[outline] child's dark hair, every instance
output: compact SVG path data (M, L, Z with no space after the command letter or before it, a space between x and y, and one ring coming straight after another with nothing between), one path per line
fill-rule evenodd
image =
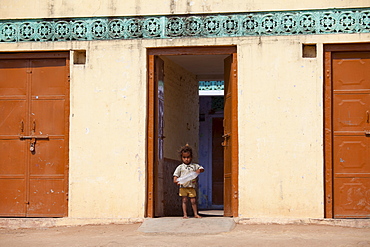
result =
M187 144L184 146L182 146L178 152L180 156L180 158L182 157L182 153L190 153L191 158L193 156L193 152L191 147Z

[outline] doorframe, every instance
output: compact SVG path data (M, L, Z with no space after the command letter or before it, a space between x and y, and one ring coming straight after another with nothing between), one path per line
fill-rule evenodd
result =
M352 43L348 44L324 44L324 113L324 184L324 199L325 203L324 216L326 218L333 218L334 214L333 193L334 195L333 180L333 129L332 131L333 122L332 117L333 119L332 88L332 52L341 52L366 51L370 51L370 43Z
M233 53L237 53L237 46L190 46L188 47L174 47L152 48L147 48L147 67L148 71L147 74L148 78L147 91L147 131L146 155L147 160L146 198L145 217L151 218L155 217L155 185L154 187L155 179L155 169L156 159L158 151L156 142L157 140L156 136L157 130L157 103L158 98L156 90L154 69L155 65L155 56L178 55L232 55ZM233 181L232 186L233 190L238 190L238 159L234 157L232 167L237 169L232 170ZM238 142L236 145L232 145L233 152L238 157ZM238 215L238 206L233 206L233 215L234 217ZM233 116L237 117L237 108ZM235 99L237 99L237 92L235 92Z

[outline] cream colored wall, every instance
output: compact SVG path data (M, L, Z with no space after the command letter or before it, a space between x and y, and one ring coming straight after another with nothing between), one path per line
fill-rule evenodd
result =
M144 216L145 208L146 160L146 77L146 55L145 46L139 41L100 41L96 42L76 42L0 44L0 51L48 51L78 49L84 49L87 53L87 60L85 65L74 65L72 60L70 67L71 78L70 85L70 128L69 159L69 187L68 216L72 218L139 218Z
M145 186L145 145L146 85L144 68L146 59L145 50L136 42L112 42L96 42L76 44L81 48L87 49L87 65L72 65L71 82L71 116L70 139L70 192L69 217L78 217L107 218L114 217L143 217L145 196L142 188Z
M370 42L370 34L359 34L243 37L239 38L214 38L147 40L44 42L0 43L0 51L52 51L82 49L87 51L87 61L85 65L71 65L71 95L69 181L69 218L144 218L146 191L146 92L147 88L146 47L177 47L200 45L237 45L238 54L239 144L239 217L244 218L324 218L323 114L323 43ZM135 9L128 3L110 11L107 5L81 1L50 1L49 7L31 8L26 1L3 0L0 9L0 18L19 17L34 17L69 16L146 14L171 12L170 8L160 10L154 9L162 5L154 4ZM253 9L267 8L267 1L260 1L249 5L243 2L238 9L234 3L218 1L213 2L211 11L234 11L243 7ZM207 11L207 2L203 5L196 1L187 3L177 1L174 12L178 13ZM317 43L317 58L302 58L302 43ZM300 8L329 7L319 2L315 4L307 1L299 4ZM331 7L349 7L349 1L328 1ZM295 8L299 5L294 1L285 1L284 8ZM369 1L351 1L353 7L365 5ZM278 2L272 2L269 9L283 8Z
M257 1L251 0L235 0L231 1L217 0L154 0L149 1L145 0L126 1L112 0L35 0L31 1L11 0L2 0L0 6L0 19L15 18L32 18L77 17L102 16L152 15L173 14L206 13L218 13L252 11L291 10L334 8L361 7L369 7L369 0L329 0L325 1L297 0L287 0L281 1L261 0Z
M166 137L164 140L164 157L175 160L179 160L178 149L188 143L193 149L194 162L196 162L198 156L199 136L198 138L199 130L199 107L198 86L198 82L195 75L176 64L166 57L162 57L165 64L164 75L165 73L164 81L165 85L164 90L164 99L165 97L164 110L165 114L164 119L164 136Z
M239 165L240 217L245 218L324 218L324 186L323 127L323 43L370 42L370 34L363 35L334 35L287 37L263 37L258 40L245 39L239 43L238 53L239 61L239 124L240 142ZM302 58L302 43L317 43L317 58Z
M322 44L318 43L317 58L302 58L302 42L316 42L328 41L330 37L313 37L309 40L295 37L267 37L251 43L240 44L239 51L239 76L245 83L239 83L239 119L240 147L240 179L240 193L241 197L240 210L240 217L293 217L301 218L307 217L320 218L324 216L323 169L323 111Z

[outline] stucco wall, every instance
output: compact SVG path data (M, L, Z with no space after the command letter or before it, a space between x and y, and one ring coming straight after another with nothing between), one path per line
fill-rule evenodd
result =
M71 65L70 171L69 217L143 217L145 210L145 184L146 79L146 69L145 48L154 46L221 45L236 44L238 48L239 151L239 209L240 217L284 217L291 218L304 217L319 218L324 216L323 165L323 43L370 41L370 35L351 34L336 35L231 38L186 40L62 42L54 43L14 43L0 44L1 51L29 51L83 49L87 49L87 61L85 65ZM317 58L302 58L302 43L317 43Z
M164 136L166 137L164 140L164 157L175 160L179 160L178 150L187 143L193 147L194 154L194 161L196 161L198 156L198 140L199 124L198 120L199 116L199 108L198 83L195 76L166 57L162 57L165 63L164 75L165 73L164 82L165 80L164 93L165 100L164 107L165 114L164 123Z
M87 49L87 61L85 65L72 65L71 72L71 113L70 136L70 183L69 216L74 217L138 217L143 215L144 205L144 194L136 189L145 186L145 121L146 107L144 103L146 99L145 89L147 84L141 77L146 75L136 69L145 66L145 53L138 45L109 42L90 43L78 44L81 48Z
M276 1L263 0L257 1L251 0L245 1L241 0L233 1L211 0L168 0L142 1L138 0L134 1L104 0L82 0L78 1L72 0L36 0L32 1L10 0L2 0L0 7L0 18L6 19L9 18L34 18L75 17L104 16L150 15L173 14L204 13L223 13L232 12L255 11L286 10L298 10L311 9L334 8L359 7L369 7L369 0L342 0L312 1L308 0L300 1L294 0Z
M317 37L310 40L315 43L319 41L317 58L302 58L302 40L298 37L277 37L262 39L258 42L240 44L239 75L245 83L239 83L239 96L240 170L240 180L241 209L241 217L264 217L268 216L283 217L323 217L323 204L324 200L323 187L323 108L322 45Z

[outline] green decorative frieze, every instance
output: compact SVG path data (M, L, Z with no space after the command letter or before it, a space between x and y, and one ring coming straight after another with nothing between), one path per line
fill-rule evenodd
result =
M209 91L220 90L224 90L224 81L199 81L199 90L202 91Z
M6 20L0 20L0 42L36 42L59 41L100 40L125 39L163 39L205 37L232 37L274 35L296 35L319 34L358 33L370 33L370 8L359 8L357 9L335 9L295 11L253 12L224 14L194 15L145 16L135 17L98 17L84 18L50 19Z

